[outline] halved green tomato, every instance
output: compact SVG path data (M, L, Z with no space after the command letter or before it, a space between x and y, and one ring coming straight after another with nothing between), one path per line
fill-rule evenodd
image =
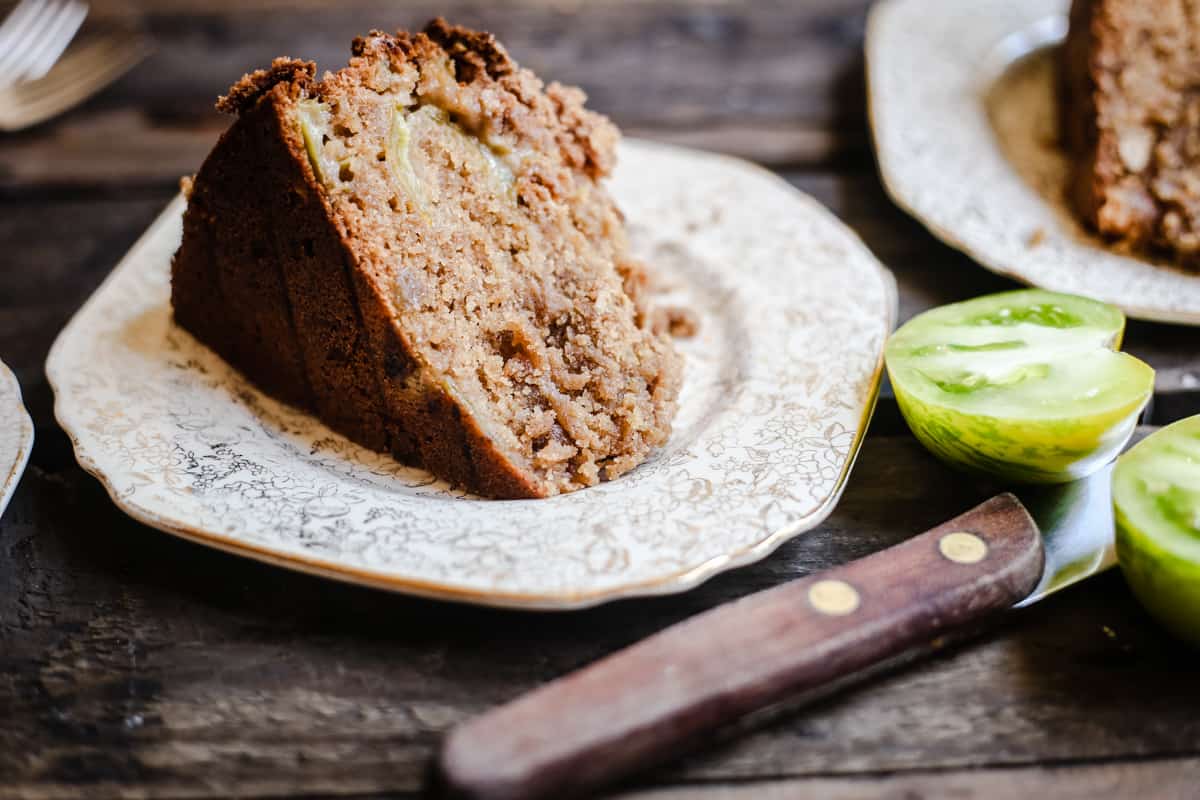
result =
M1036 290L1017 290L936 308L912 319L894 334L886 346L886 364L900 409L916 437L937 456L952 464L1010 481L1044 483L1063 482L1080 478L1110 461L1125 444L1153 390L1154 371L1138 359L1117 351L1125 325L1121 311L1109 305L1075 296Z
M1150 613L1176 635L1200 647L1200 416L1193 416L1164 428L1143 440L1119 459L1113 473L1113 496L1117 530L1116 542L1119 563L1133 592Z

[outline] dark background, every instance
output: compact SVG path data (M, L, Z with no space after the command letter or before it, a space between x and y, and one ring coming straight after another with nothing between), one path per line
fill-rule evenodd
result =
M404 796L417 793L425 763L443 732L456 722L714 603L874 551L955 514L982 497L983 490L941 468L910 438L886 390L844 500L827 522L760 564L722 576L683 596L623 602L569 615L504 612L415 600L297 575L178 541L126 519L73 460L68 440L55 424L42 364L55 335L200 162L227 122L211 109L214 98L245 71L286 53L333 68L344 64L350 39L369 28L416 27L435 14L496 32L519 61L547 77L577 84L628 133L736 154L760 162L833 209L897 275L902 320L927 307L1013 286L940 243L888 201L877 178L864 111L862 40L867 3L856 0L776 1L539 0L443 3L192 0L141 2L94 1L89 27L117 20L139 24L157 41L157 53L117 84L66 116L19 134L0 136L0 356L18 375L38 431L30 466L0 526L0 797ZM1194 796L1200 783L1200 657L1160 634L1113 572L1017 615L973 642L654 772L627 787L625 797L748 800L752 798ZM1198 330L1131 322L1125 347L1159 369L1159 389L1147 420L1158 425L1200 410Z

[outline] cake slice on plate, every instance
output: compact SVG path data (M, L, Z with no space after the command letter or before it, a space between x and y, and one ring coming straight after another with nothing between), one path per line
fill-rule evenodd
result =
M1134 248L1163 250L1192 265L1200 264L1200 4L1184 0L1075 0L1071 11L1070 29L1061 60L1062 126L1067 147L1076 161L1071 197L1079 213L1097 232Z
M635 297L641 271L628 255L622 217L600 181L613 168L617 130L606 119L584 109L582 92L555 84L547 86L514 63L492 36L434 21L421 34L371 34L355 41L349 66L318 79L312 63L285 59L243 78L217 106L237 117L190 184L183 239L172 268L172 302L176 321L273 395L306 408L353 439L487 497L544 497L585 487L629 471L668 438L680 383L681 359Z

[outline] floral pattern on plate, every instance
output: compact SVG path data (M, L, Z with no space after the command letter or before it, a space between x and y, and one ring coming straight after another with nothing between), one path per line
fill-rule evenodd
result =
M734 159L648 143L626 142L611 187L628 218L634 253L657 267L672 301L688 303L701 318L698 336L680 343L687 359L683 391L671 441L640 467L610 483L546 500L491 501L457 492L427 474L352 444L307 415L266 396L169 320L169 263L180 237L183 200L174 200L60 335L46 364L60 422L72 437L79 462L102 481L119 507L146 524L208 545L305 571L403 592L488 604L541 608L576 608L615 598L683 590L720 570L753 561L825 518L844 486L879 386L882 347L894 321L896 300L892 278L855 236L817 203L766 172Z

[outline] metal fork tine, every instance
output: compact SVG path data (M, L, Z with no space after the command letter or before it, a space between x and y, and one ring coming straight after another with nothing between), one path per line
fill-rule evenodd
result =
M88 7L82 3L71 0L62 6L53 26L47 33L41 51L24 76L28 80L36 79L45 75L57 61L75 36L87 16Z
M13 46L0 59L0 67L9 70L24 68L33 58L43 39L48 28L52 25L59 8L60 0L37 0L21 28L15 31Z
M29 16L44 0L22 0L9 13L0 25L0 43L4 42L20 26L24 24Z
M31 0L28 6L21 5L27 9L27 13L12 27L10 46L0 53L0 79L7 83L13 82L15 79L11 74L28 61L30 53L38 42L47 20L47 0Z
M14 41L32 17L45 2L45 0L22 0L15 8L8 14L0 25L0 44L5 44Z
M67 9L67 5L59 0L49 0L39 20L40 24L37 30L29 35L23 58L16 64L11 67L13 76L16 80L21 81L28 79L32 71L40 61L41 53L48 43L52 43L56 37L56 32L64 13Z
M40 77L48 71L72 40L86 17L88 10L86 4L73 0L33 0L18 24L14 25L5 47L0 50L0 86Z

